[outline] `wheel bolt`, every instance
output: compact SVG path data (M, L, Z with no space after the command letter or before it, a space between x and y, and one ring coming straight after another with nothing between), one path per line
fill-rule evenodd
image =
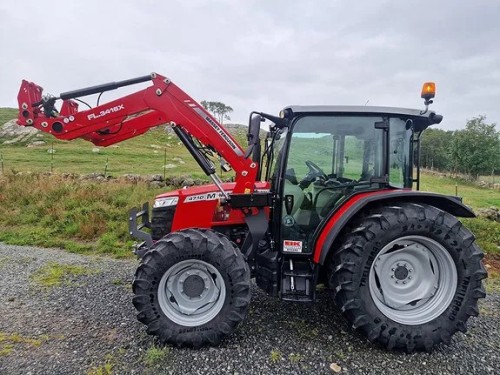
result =
M391 278L394 278L396 276L392 275L391 274Z
M411 280L412 278L412 276L409 276L408 279Z
M403 284L406 284L407 282L408 281L403 281Z
M390 269L393 271L395 271L395 268Z
M413 272L413 269L409 269L409 272Z

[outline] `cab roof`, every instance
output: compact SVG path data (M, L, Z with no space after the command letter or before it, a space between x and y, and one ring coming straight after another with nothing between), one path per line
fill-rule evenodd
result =
M443 117L432 111L427 111L414 109L391 107L374 106L330 105L293 105L283 108L286 110L291 110L294 116L305 114L341 114L384 115L401 115L405 117L412 117L417 126L417 131L423 130L431 125L440 123Z
M294 114L303 113L343 113L350 112L348 113L389 114L400 114L410 116L421 116L428 117L429 111L424 115L421 114L422 110L402 108L393 107L373 106L336 105L292 105L284 108L287 109L291 109Z

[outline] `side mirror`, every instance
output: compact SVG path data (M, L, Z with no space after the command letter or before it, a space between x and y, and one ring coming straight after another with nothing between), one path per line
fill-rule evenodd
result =
M245 154L245 158L248 158L253 152L253 157L254 161L258 162L260 158L260 125L263 119L260 115L255 115L250 118L249 123L248 134L247 132L248 147ZM253 151L256 149L258 153Z

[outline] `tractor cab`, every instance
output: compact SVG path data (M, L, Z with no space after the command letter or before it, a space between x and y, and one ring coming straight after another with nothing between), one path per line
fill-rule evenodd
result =
M307 302L315 300L315 286L330 248L334 248L333 241L349 219L357 211L350 206L361 196L388 194L411 190L414 182L418 182L418 162L417 177L413 176L414 157L418 160L419 139L421 132L431 125L441 123L442 117L433 112L399 108L355 106L290 106L283 110L268 135L261 165L265 168L265 179L270 185L270 194L275 197L269 225L272 241L268 248L257 252L255 268L257 284L271 294L286 300ZM250 132L259 121L250 121ZM279 266L274 270L269 269L270 263ZM337 222L335 215L345 222Z
M283 198L281 210L276 210L274 218L278 223L282 241L293 241L294 246L286 247L282 250L297 251L297 240L301 243L301 252L310 253L312 249L315 231L328 216L351 196L362 192L386 189L410 189L417 179L413 177L414 151L420 132L429 126L440 122L443 118L433 112L422 113L418 110L382 107L332 106L292 106L284 109L282 116L288 119L288 126L271 128L271 145L268 155L266 177L271 183L271 188L274 193Z

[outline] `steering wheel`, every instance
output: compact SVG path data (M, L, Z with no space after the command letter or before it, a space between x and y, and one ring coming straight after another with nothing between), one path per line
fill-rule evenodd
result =
M314 176L314 178L319 177L325 180L328 180L328 176L326 174L318 165L313 162L309 160L304 161L306 165L309 169L308 176Z
M326 174L321 168L311 161L307 160L305 163L309 169L308 173L307 174L301 182L300 180L299 186L303 189L307 188L308 186L318 178L322 179L324 181L328 180L328 176Z

